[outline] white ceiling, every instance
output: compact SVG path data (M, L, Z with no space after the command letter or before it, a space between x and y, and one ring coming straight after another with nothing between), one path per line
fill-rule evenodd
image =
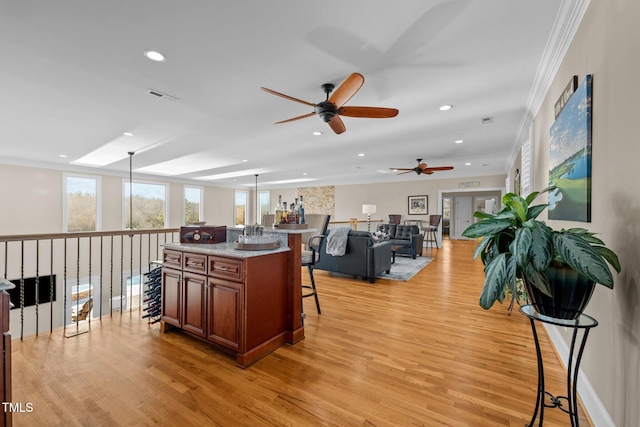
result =
M127 174L129 163L127 152L132 151L135 176L164 175L180 181L219 175L223 178L192 181L233 188L255 183L255 174L269 188L433 179L506 173L527 108L540 63L563 2L558 0L405 0L397 4L387 0L351 1L254 0L250 1L176 0L97 1L0 0L0 122L0 161L109 174ZM343 118L347 131L337 136L318 116L275 126L278 121L310 113L312 108L260 91L261 86L313 103L326 99L320 85L330 82L337 85L352 72L364 74L365 84L346 105L399 108L400 114L394 119ZM414 167L419 157L431 166L453 165L456 169L431 175L395 175L389 167ZM148 49L160 51L168 58L160 64L142 56ZM170 101L147 94L151 88L179 99ZM302 178L314 181L278 185L267 183ZM77 163L95 159L103 166L87 167ZM224 178L226 174L245 170L244 176ZM455 107L446 113L437 109L444 103ZM492 123L482 124L483 117L492 117Z

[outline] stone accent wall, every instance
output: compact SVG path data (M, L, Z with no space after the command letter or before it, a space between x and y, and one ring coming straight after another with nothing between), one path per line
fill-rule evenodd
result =
M335 214L335 186L325 186L323 187L314 187L298 188L298 194L304 197L305 213L318 214L328 214L334 216Z

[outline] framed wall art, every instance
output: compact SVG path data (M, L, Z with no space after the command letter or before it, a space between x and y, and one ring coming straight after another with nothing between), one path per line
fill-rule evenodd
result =
M572 94L565 97L566 101L558 110L558 115L550 131L549 184L558 187L554 191L549 193L548 219L565 220L584 222L591 222L591 151L592 137L591 133L592 113L592 76L587 74L585 78Z
M420 195L418 196L408 196L408 215L428 215L428 195Z

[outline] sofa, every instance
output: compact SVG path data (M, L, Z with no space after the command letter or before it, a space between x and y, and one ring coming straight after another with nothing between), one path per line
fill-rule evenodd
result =
M392 246L396 246L395 255L411 255L414 260L417 255L422 255L424 237L421 233L420 228L416 225L384 224L379 224L377 230L389 235L389 241Z
M375 243L370 232L358 231L350 230L348 234L345 254L342 256L333 256L327 253L326 249L328 232L323 240L319 251L320 257L319 261L315 263L314 269L362 277L367 278L370 283L375 283L376 277L384 273L389 273L391 268L391 244L388 240Z

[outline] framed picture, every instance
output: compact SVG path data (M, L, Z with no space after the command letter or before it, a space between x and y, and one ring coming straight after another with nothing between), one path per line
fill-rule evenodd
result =
M428 214L428 195L421 195L419 196L408 196L408 215L424 215Z
M584 222L591 222L591 185L592 141L592 110L591 75L586 75L585 79L576 89L559 113L550 131L549 184L558 187L548 194L549 205L548 212L548 219Z

